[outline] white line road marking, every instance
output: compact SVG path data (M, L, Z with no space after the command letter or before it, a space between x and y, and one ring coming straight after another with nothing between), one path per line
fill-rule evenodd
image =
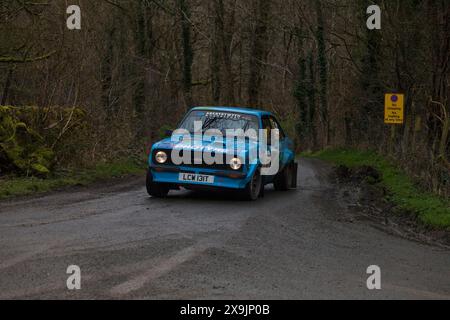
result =
M125 295L138 290L142 288L146 284L153 280L158 278L172 270L177 266L191 259L211 247L210 245L199 244L184 249L180 251L176 254L172 256L157 263L154 267L147 271L132 279L122 283L114 287L110 291L110 293L115 296Z

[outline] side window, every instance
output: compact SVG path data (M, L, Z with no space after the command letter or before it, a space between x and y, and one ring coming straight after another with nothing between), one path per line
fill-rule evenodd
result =
M264 130L271 130L272 127L270 119L267 117L263 117L262 120L262 125Z
M272 125L271 121L269 117L263 117L262 120L262 129L267 131L267 138L268 140L267 142L270 146L271 144L271 135Z
M270 117L270 120L272 129L279 129L280 139L284 139L285 137L285 135L283 130L276 119L274 117Z

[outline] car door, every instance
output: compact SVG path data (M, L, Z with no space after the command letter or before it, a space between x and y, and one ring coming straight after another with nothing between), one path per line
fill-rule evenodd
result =
M262 116L262 128L267 131L267 147L270 155L274 155L275 153L279 153L279 168L281 169L283 166L283 161L284 156L283 152L284 146L283 147L285 137L284 133L280 127L275 119L271 116ZM277 129L279 130L279 142L280 143L276 144L272 141L271 142L272 136L272 130Z
M271 132L273 128L272 125L272 123L269 116L264 116L261 118L262 122L262 129L266 131L267 135L267 146L262 146L264 145L260 144L260 147L267 147L267 151L269 152L269 155L271 155L273 151L272 149L271 136ZM270 178L271 177L266 177L266 179Z
M293 155L293 142L286 135L280 124L277 119L273 116L272 116L268 119L270 119L272 129L278 129L279 131L280 143L279 141L280 148L279 153L280 151L280 169L284 168L285 165L292 159Z

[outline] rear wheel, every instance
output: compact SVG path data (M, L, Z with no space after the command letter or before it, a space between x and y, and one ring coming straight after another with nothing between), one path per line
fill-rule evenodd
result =
M261 191L263 187L262 178L261 174L260 169L257 169L249 183L247 185L244 191L244 197L246 200L253 201L257 200L261 193Z
M147 191L150 196L160 198L165 197L167 196L169 192L169 188L168 187L164 185L159 183L155 183L153 180L153 177L150 171L150 169L147 174L146 185Z
M291 163L287 165L286 166L282 171L277 174L274 180L274 187L276 191L286 191L290 189L292 185L293 173L293 164Z

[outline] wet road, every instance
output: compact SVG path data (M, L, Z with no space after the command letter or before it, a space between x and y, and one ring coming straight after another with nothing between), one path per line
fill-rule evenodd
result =
M173 192L168 199L152 199L146 195L143 179L137 178L115 184L63 191L40 197L11 200L0 202L0 298L123 299L380 299L392 298L407 299L427 298L450 299L450 251L393 236L363 219L354 219L355 214L348 210L336 187L328 182L328 166L314 160L301 160L299 171L299 190L283 193L275 192L269 187L265 197L256 202L244 202L227 195L198 194L185 191ZM379 265L382 272L382 291L369 291L366 286L366 268L371 265ZM68 265L78 265L81 269L81 290L69 291L66 286Z

